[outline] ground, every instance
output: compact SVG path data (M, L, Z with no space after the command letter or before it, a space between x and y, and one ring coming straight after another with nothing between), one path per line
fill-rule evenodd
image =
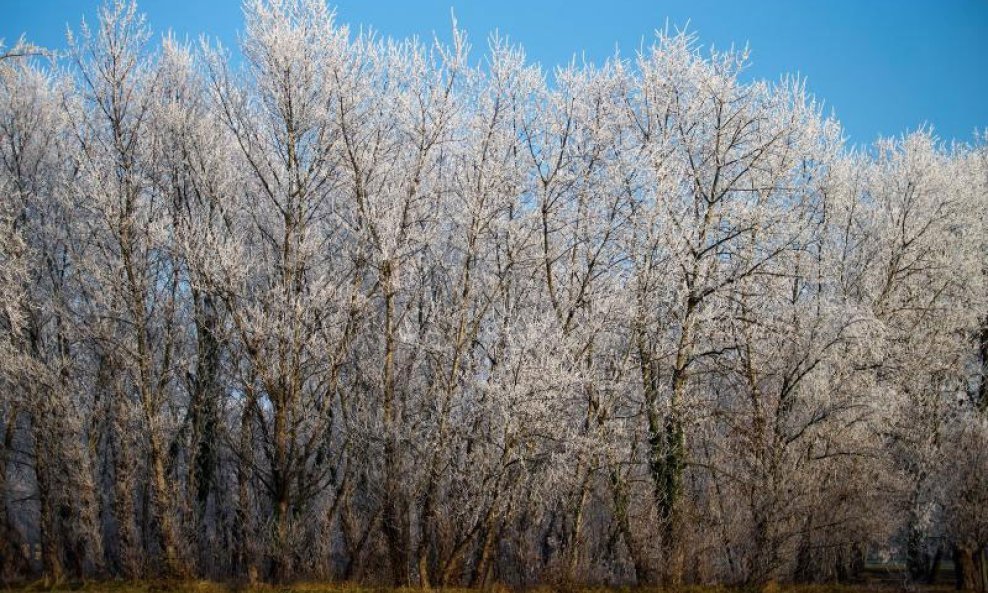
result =
M164 581L70 583L54 586L38 581L14 586L0 586L0 591L21 593L48 592L54 593L75 591L95 593L423 593L422 589L398 589L364 586L342 583L315 583L305 582L288 585L249 585L227 584L203 581L168 582ZM673 592L658 588L634 587L609 588L603 587L555 587L545 586L524 590L528 593L896 593L903 590L912 593L950 593L955 589L947 584L918 587L912 586L907 589L904 585L885 582L872 582L856 585L779 585L773 583L760 588L732 588L712 586L698 586L684 587ZM474 589L445 589L442 593L479 593ZM510 589L502 587L489 588L487 593L508 593Z

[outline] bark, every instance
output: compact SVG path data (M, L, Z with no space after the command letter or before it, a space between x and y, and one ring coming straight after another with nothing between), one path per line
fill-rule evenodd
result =
M636 584L640 586L651 583L651 574L644 553L633 535L629 513L630 506L626 482L616 467L611 469L611 488L613 500L613 510L618 529L633 564Z
M918 518L912 516L907 539L906 561L909 574L912 581L930 584L934 581L938 572L942 554L941 548L937 547L932 554L926 551L924 547L925 534L917 526Z
M286 406L284 399L286 395L281 393L274 396L274 420L273 429L274 451L272 474L272 503L274 527L274 541L271 555L272 575L276 582L285 582L290 578L291 568L289 554L289 524L291 475L289 476L288 460L289 432Z
M982 322L977 338L978 346L978 356L980 360L981 368L981 375L978 387L977 401L976 404L983 416L988 417L988 316Z
M253 428L252 415L254 411L254 391L249 385L246 390L247 397L241 412L239 441L238 446L240 459L237 465L237 490L234 533L235 546L233 567L242 574L257 574L257 569L255 563L253 533L253 519L251 491L251 480L254 454L253 445Z
M159 438L153 430L150 440L153 488L153 507L156 521L161 534L161 543L164 560L165 575L173 577L180 577L186 575L187 571L178 548L178 531L173 510L171 491L166 473L164 454Z
M384 323L383 390L383 411L385 448L384 453L385 474L383 526L389 553L393 586L408 586L410 582L408 571L409 561L409 528L407 510L401 487L397 418L397 409L394 363L396 352L395 301L396 295L393 285L393 262L387 260L380 268L382 290L384 294Z
M64 575L61 554L62 543L57 514L58 502L56 498L56 494L51 482L52 472L49 462L54 460L46 446L46 437L42 435L35 438L35 472L39 505L39 525L41 545L43 571L47 582L60 583ZM41 424L40 418L35 418L36 423Z
M136 510L134 499L134 474L133 463L128 442L124 419L120 418L120 404L115 404L110 435L113 461L113 480L114 492L112 512L116 526L117 558L121 575L129 579L139 578L142 574L142 556L140 550L140 538L138 532ZM118 398L123 396L117 394Z
M3 439L0 450L0 582L9 582L17 578L24 573L27 568L27 563L21 551L20 546L22 539L19 532L13 522L13 518L8 507L7 480L9 460L9 453L12 449L13 440L18 413L12 405L7 411L6 425L4 427Z
M470 581L470 588L484 587L488 584L499 533L499 521L495 511L496 503L490 506L484 522L484 537L479 548L474 571Z
M220 347L217 335L219 328L219 315L213 298L207 294L201 295L194 291L194 300L197 310L196 319L197 355L190 414L192 456L188 481L188 495L193 504L193 529L200 531L210 497L216 484L218 460L218 441L220 385L219 381Z
M584 514L589 490L591 475L591 471L586 471L580 486L573 511L574 516L570 530L567 539L567 577L571 580L575 578L575 574L579 558L579 554L582 544L582 534L584 519Z
M959 544L954 546L954 561L956 585L958 590L980 593L988 592L988 551L983 546L980 550L973 546L965 544Z

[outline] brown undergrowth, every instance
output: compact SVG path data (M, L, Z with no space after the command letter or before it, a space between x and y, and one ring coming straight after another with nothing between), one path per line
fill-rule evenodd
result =
M347 583L300 582L286 585L224 583L208 581L106 581L70 582L52 585L43 580L16 585L0 586L0 591L14 593L67 593L72 592L95 593L425 593L424 589L380 587ZM905 587L886 584L833 584L791 585L770 583L759 587L697 586L686 586L673 589L657 587L626 587L544 586L516 589L498 585L484 590L460 588L433 589L432 592L453 593L511 593L517 591L523 593L893 593L901 591L912 593L948 593L954 589L946 585Z

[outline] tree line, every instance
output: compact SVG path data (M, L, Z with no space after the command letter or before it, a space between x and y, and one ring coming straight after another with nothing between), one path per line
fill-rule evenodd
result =
M496 35L478 60L456 27L449 43L386 39L340 25L321 0L247 0L238 56L211 42L156 41L134 3L109 2L91 28L83 23L60 55L17 43L0 57L0 569L2 579L185 576L287 580L300 577L430 586L544 583L744 583L853 580L871 553L905 558L913 580L930 579L943 559L954 559L962 587L984 591L988 581L988 155L984 144L944 146L928 129L854 149L798 79L748 81L746 51L704 51L692 34L663 32L637 56L544 71Z

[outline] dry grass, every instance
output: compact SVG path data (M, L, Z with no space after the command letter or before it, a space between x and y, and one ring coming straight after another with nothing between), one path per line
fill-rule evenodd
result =
M424 593L423 589L378 587L345 583L300 582L286 585L258 584L254 585L232 584L204 581L141 581L137 582L115 581L68 583L54 585L41 581L11 586L0 586L0 591L15 593L65 593L72 592L95 593ZM673 591L656 587L589 587L571 586L561 587L543 586L524 590L524 593L894 593L903 590L899 587L876 584L848 585L840 584L808 585L790 585L771 583L759 588L738 588L722 586L684 586ZM913 587L910 593L948 593L953 590L950 586L941 585L932 587ZM477 589L441 589L441 593L480 593ZM484 593L510 593L511 589L499 586L486 589Z
M373 587L348 583L299 582L286 585L262 584L251 585L208 581L101 581L63 583L54 585L44 581L37 581L18 585L0 586L0 592L21 593L67 593L71 592L90 593L423 593L422 589L402 589L379 587ZM444 589L442 593L479 593L466 589Z

